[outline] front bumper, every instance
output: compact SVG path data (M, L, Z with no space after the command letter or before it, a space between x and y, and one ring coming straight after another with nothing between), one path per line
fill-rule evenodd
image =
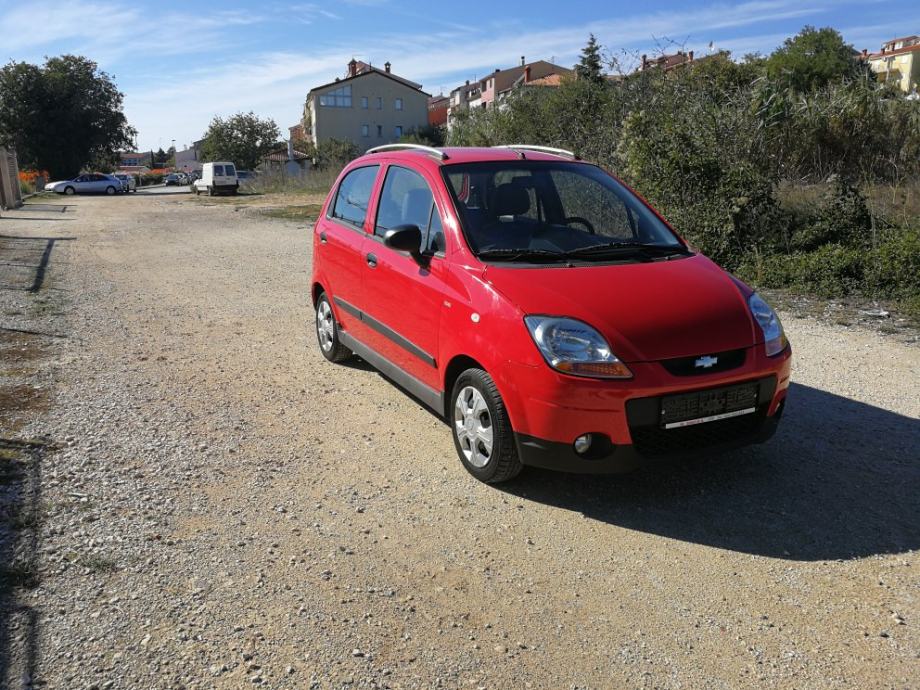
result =
M690 458L717 454L746 446L764 443L775 434L785 406L785 398L780 402L774 414L766 415L775 389L775 378L763 379L762 393L764 397L756 412L745 416L710 422L678 429L661 429L657 423L659 398L647 398L640 400L643 404L627 410L634 443L616 444L602 436L584 456L576 452L573 443L567 443L516 433L515 440L519 456L524 465L565 472L596 474L629 472L665 458Z
M761 346L748 348L742 364L726 371L689 376L672 374L659 362L630 363L635 378L621 381L583 379L562 375L547 368L513 364L509 370L514 378L499 385L515 431L519 455L523 464L573 472L624 472L663 456L698 455L766 441L774 434L781 415L789 384L791 353L790 348L775 357L766 357ZM753 413L681 428L663 429L661 423L661 399L666 396L752 383L758 383L756 409ZM601 445L585 457L574 452L573 441L587 432L601 439Z

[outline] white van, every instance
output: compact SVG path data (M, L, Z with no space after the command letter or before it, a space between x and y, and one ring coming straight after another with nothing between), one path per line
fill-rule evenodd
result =
M194 182L193 189L196 195L206 192L210 196L222 193L236 194L239 186L235 165L231 162L209 162L202 165L201 178Z

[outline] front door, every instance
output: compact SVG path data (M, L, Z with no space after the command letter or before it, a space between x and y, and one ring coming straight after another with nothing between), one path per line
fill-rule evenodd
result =
M369 228L368 210L380 165L371 165L353 169L344 176L328 209L326 217L320 219L315 230L314 249L314 259L323 268L324 280L329 291L336 317L341 327L359 340L366 341L366 330L360 318L363 302L362 284L364 280L367 266L364 252Z
M365 322L373 332L369 334L371 347L401 369L434 390L441 390L437 365L439 320L445 292L443 287L448 266L444 254L440 215L428 181L417 172L391 164L387 169L379 198L374 228L365 245L365 254L369 261L365 269L363 292L365 296ZM385 246L383 238L387 230L406 224L418 225L422 232L421 259Z

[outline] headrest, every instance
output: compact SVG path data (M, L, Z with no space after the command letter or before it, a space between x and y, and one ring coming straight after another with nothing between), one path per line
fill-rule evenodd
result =
M514 216L526 214L530 208L530 198L526 189L519 185L512 183L507 183L497 186L493 192L490 206L490 210L494 216L498 217L503 216Z

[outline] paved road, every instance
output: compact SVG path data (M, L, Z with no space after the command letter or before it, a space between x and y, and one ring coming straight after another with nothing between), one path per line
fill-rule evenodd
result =
M681 466L667 465L626 477L582 477L531 471L501 489L476 483L460 468L446 426L362 362L331 366L317 353L309 298L310 234L298 223L259 218L229 205L201 205L183 196L70 199L65 212L37 208L0 220L0 307L6 329L17 329L0 362L15 361L0 379L0 400L32 400L16 413L30 418L2 436L51 438L55 447L30 465L31 491L9 476L0 500L33 504L32 513L4 506L18 525L0 535L0 564L9 564L10 582L38 583L0 600L0 665L17 684L24 671L47 687L239 688L256 682L267 687L352 688L840 688L917 687L920 643L920 467L919 350L863 331L787 317L795 349L794 384L781 430L768 445Z
M185 194L191 192L191 186L187 185L181 186L175 186L155 185L156 186L143 187L139 188L136 193L138 195L152 195L175 194Z

